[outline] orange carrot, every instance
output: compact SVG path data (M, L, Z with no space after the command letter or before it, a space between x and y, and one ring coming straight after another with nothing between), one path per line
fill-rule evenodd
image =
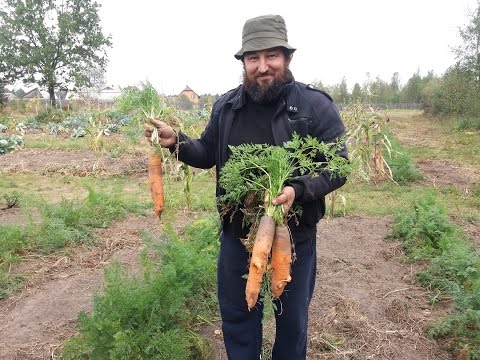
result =
M292 246L290 240L290 235L288 227L284 225L277 225L275 229L275 234L272 246L271 264L272 272L272 291L277 299L282 294L285 287L291 280L290 271L292 260Z
M275 229L275 221L271 216L263 215L260 220L254 243L250 264L248 277L245 291L248 308L250 310L255 306L259 295L264 272L265 272L273 241Z
M154 210L159 218L164 208L164 196L162 176L162 162L161 155L159 151L152 151L149 156L148 167L148 171L150 187L151 194L154 204Z

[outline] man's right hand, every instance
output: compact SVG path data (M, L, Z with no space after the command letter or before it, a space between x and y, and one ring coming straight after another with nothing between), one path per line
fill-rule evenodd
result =
M145 137L146 137L150 144L152 144L152 134L155 128L157 128L158 134L158 139L161 146L167 148L172 146L176 144L177 140L177 133L172 127L168 125L164 122L153 118L148 118L151 124L144 124L145 133Z

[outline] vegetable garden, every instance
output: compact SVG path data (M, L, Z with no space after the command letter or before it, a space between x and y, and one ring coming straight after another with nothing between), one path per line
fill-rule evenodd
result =
M201 170L182 165L166 151L161 151L165 205L160 219L154 212L147 171L151 148L143 136L143 124L147 113L162 117L186 133L197 137L208 119L208 110L177 111L147 83L138 89L128 89L111 109L97 111L86 109L73 113L53 109L42 113L2 110L0 124L0 359L34 359L227 359L222 346L221 324L216 303L216 255L218 248L218 219L216 207L214 170ZM480 359L480 159L477 149L480 138L478 131L462 128L462 119L429 117L416 110L379 111L354 104L341 112L349 131L348 144L351 160L351 175L346 185L328 197L328 216L319 223L317 241L318 270L316 288L310 311L308 359ZM268 359L274 331L272 320L265 319L264 358ZM261 149L238 149L240 159L249 151L250 165L264 164ZM246 196L233 190L247 190L227 177L225 186L232 186L231 196ZM268 202L282 184L276 184L267 198L265 213L276 213ZM257 180L250 191L265 192L265 182ZM279 225L284 221L282 212L273 216ZM255 214L253 224L264 214ZM232 197L223 201L236 203Z

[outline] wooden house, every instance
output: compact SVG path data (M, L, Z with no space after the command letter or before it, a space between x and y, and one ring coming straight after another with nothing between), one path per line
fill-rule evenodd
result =
M197 104L199 103L200 96L197 94L187 85L183 91L179 94L179 96L183 95L187 97L192 103Z

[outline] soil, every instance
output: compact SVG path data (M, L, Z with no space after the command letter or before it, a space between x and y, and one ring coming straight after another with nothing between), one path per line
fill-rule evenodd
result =
M450 304L445 303L432 307L428 301L431 295L427 290L416 285L414 277L419 267L406 261L398 244L388 239L393 220L388 217L351 216L321 220L318 227L317 240L318 267L315 292L310 307L308 347L307 359L398 359L402 360L453 359L451 355L440 344L425 337L426 326L448 314ZM24 277L23 288L0 303L0 360L56 359L63 341L76 334L75 321L79 311L91 311L93 293L102 289L104 267L115 260L121 261L133 274L139 270L139 254L142 248L140 230L147 229L155 233L161 232L158 220L153 213L147 217L130 215L106 229L99 231L100 244L92 247L77 247L48 256L30 256L13 268L13 272ZM17 151L0 156L0 174L6 172L13 173L31 171L46 175L61 174L80 176L92 174L144 176L146 165L144 156L127 156L111 162L90 152L30 149ZM472 170L471 177L465 176L465 169L443 160L433 159L418 163L430 186L449 185L467 189L478 181L478 173ZM213 344L214 360L227 359L222 340L221 325L219 321L201 330ZM21 215L15 208L0 210L0 223L22 223ZM193 217L200 214L185 213L178 220L179 227ZM265 332L273 337L273 323L268 322Z

